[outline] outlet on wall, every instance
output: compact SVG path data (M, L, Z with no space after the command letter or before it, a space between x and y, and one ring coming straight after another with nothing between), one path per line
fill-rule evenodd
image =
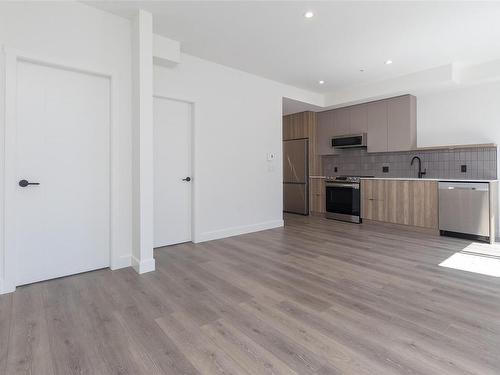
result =
M465 165L461 165L461 171L462 173L466 173L467 171L467 166Z
M338 172L338 167L334 167L334 172Z
M388 173L389 171L389 166L382 166L382 172L384 173Z

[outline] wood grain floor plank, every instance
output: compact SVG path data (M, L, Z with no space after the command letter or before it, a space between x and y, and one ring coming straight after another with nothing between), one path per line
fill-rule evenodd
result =
M105 364L107 373L125 375L133 375L141 372L147 370L147 366L138 361L134 361L132 353L130 349L132 345L130 338L126 336L126 331L113 314L114 310L102 285L109 285L109 283L101 284L99 279L94 278L92 274L83 274L71 279L81 297L82 302L79 308L80 312L78 320L92 338L89 344L95 347L103 363ZM97 271L105 276L110 274Z
M222 348L244 368L249 373L255 375L300 375L294 371L284 362L262 347L238 330L225 323L222 319L213 323L209 324L202 327L205 334L220 347Z
M73 285L69 280L63 278L50 281L46 283L29 286L25 288L38 287L42 288L44 306L43 307L49 333L47 341L40 344L50 348L50 352L54 366L54 372L58 374L66 374L70 375L79 374L88 374L105 373L105 366L97 352L95 346L88 344L92 339L85 330L78 318L79 312L79 302Z
M4 374L30 374L34 373L48 375L54 373L50 347L46 344L49 338L49 333L43 307L42 289L41 285L34 285L31 287L21 287L17 291L12 313L16 317L15 322L11 328L11 338L8 345L4 347L9 349L9 354Z
M470 362L463 349L459 347L448 337L440 335L438 340L422 330L410 329L407 324L395 324L391 321L376 319L376 315L362 314L355 310L340 305L336 305L322 314L327 320L341 321L356 331L356 335L371 337L375 337L386 342L388 347L398 351L408 358L412 358L434 369L435 373L450 374L472 374L479 369L482 374L496 374L495 367L500 365L500 359L494 354L495 350L491 348L486 352L482 351L477 353L480 360L480 369L475 360ZM438 355L434 353L446 353L446 355Z
M14 325L13 318L13 294L6 295L0 296L0 341L2 344L0 347L0 374L6 374L8 354L8 352L11 346L10 341L11 331Z
M197 244L187 243L155 250L157 271L140 275L130 268L116 271L102 270L21 287L15 294L0 296L0 374L95 375L233 374L316 375L492 375L500 374L500 278L439 266L446 259L459 252L487 257L500 256L500 245L489 246L453 238L441 237L429 231L371 223L358 225L319 218L287 215L285 227Z
M354 372L357 374L373 374L375 368L377 370L377 364L368 360L357 352L352 351L350 348L331 338L324 335L320 332L295 319L275 308L275 302L267 300L265 301L253 300L240 305L244 310L265 321L269 321L282 332L293 340L299 343L308 349L314 352L319 353L329 362L327 366L322 366L322 373L328 368L333 368L336 373L342 373ZM378 371L386 370L379 367Z
M176 345L179 349L198 370L201 374L214 375L238 375L236 374L248 375L247 371L230 357L227 353L220 348L207 336L199 333L199 329L196 325L196 322L191 320L184 314L174 314L176 313L156 319L156 322L163 331Z
M160 329L154 320L148 319L146 315L142 313L139 306L132 306L123 311L114 313L115 317L126 330L128 335L137 346L140 358L145 358L150 361L152 366L156 369L155 373L173 375L194 375L199 373L192 364L169 337L163 334L159 334Z

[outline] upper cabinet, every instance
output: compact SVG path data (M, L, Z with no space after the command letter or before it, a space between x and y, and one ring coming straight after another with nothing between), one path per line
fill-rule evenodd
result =
M349 108L350 115L349 134L354 134L367 133L367 104L362 104L360 105L356 105Z
M367 133L367 152L405 151L416 149L416 97L409 95L405 95L388 99L321 112L317 114L317 151L320 155L337 153L331 146L331 137L339 135Z
M388 110L388 146L387 151L406 151L416 148L416 97L409 95L392 98L387 100Z
M316 140L317 154L320 155L334 154L335 152L331 145L330 139L335 134L334 119L334 111L326 111L317 113L317 121Z
M309 131L310 124L314 122L314 112L302 112L295 114L284 116L282 121L282 134L283 140L297 139L304 138L308 138L310 129Z
M388 150L388 101L384 100L370 103L366 104L367 110L368 125L367 138L367 152L384 152Z
M317 152L319 155L334 154L338 152L331 147L331 138L334 136L350 134L350 112L349 108L342 108L334 110L326 111L317 113L317 131L316 135L317 143Z
M331 136L350 134L350 108L340 108L333 111L333 122L334 120Z
M319 155L334 154L338 152L331 147L331 138L336 136L361 133L366 132L366 112L363 107L361 112L360 110L353 112L350 107L346 107L317 113L317 151Z

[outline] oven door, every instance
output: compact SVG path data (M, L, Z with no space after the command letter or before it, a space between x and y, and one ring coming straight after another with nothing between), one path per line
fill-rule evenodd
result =
M326 188L326 217L329 218L359 223L361 222L360 217L360 192L358 183L327 183Z

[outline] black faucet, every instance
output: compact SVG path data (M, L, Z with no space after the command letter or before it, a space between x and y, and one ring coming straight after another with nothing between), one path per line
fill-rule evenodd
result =
M421 160L418 156L414 156L411 161L411 166L412 166L415 159L418 160L418 177L419 179L423 177L426 173L426 169L425 168L422 172L421 167Z

